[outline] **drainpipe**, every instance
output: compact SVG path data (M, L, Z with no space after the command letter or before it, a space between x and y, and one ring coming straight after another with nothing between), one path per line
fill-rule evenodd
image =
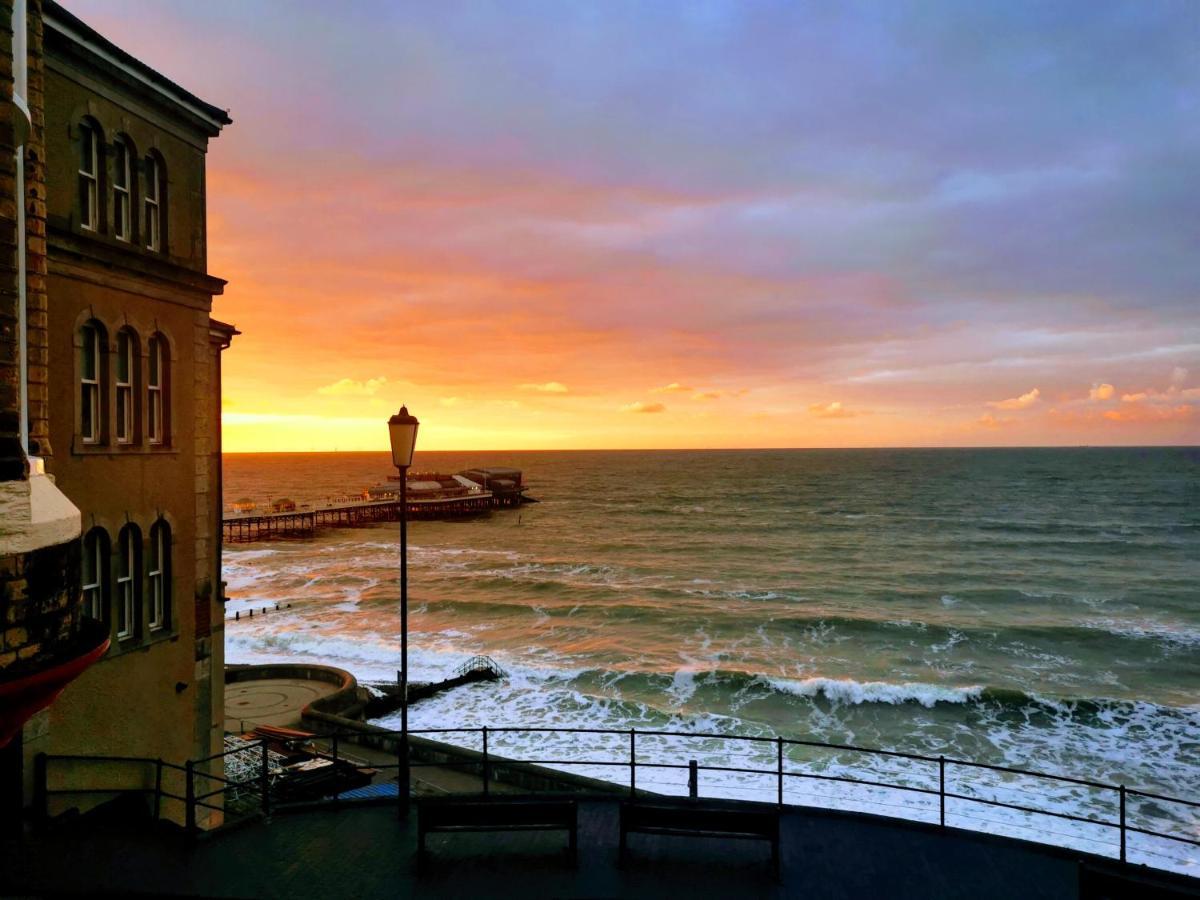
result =
M27 104L28 88L28 69L26 0L13 0L12 15L14 133L16 182L18 301L19 436L24 456L29 457L28 347L27 320L26 201L25 188L24 145L31 128L31 118Z

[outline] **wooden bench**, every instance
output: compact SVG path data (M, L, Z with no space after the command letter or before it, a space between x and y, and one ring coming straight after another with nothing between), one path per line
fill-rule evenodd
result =
M771 845L771 863L774 874L778 879L780 867L779 811L764 809L737 809L724 806L689 803L661 803L641 801L622 801L620 811L620 857L623 862L627 855L627 835L634 832L654 835L759 840L769 841Z
M418 799L418 863L422 865L427 861L426 836L431 833L452 833L506 831L551 831L564 830L568 832L568 851L573 862L577 856L577 831L578 807L576 801L560 800L499 799L479 800L436 797Z

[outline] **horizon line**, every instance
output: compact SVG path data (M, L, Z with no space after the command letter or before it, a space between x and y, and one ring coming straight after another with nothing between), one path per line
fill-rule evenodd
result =
M888 445L866 446L799 446L730 447L576 448L480 448L417 450L417 453L583 453L607 452L622 453L645 452L720 452L825 451L924 450L990 450L1109 449L1163 449L1200 450L1200 444L1031 444L1027 445ZM221 456L244 455L308 455L391 454L389 449L369 450L250 450L222 451Z

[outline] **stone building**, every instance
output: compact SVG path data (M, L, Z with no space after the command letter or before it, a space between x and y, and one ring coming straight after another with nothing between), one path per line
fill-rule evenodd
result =
M220 750L223 724L223 656L220 563L220 356L237 331L211 317L212 302L225 283L207 273L205 160L208 143L231 121L224 110L204 102L127 53L50 0L0 4L0 17L13 37L10 58L26 60L29 132L24 136L24 190L3 168L15 154L0 146L0 189L4 228L0 251L26 263L12 281L24 280L22 315L8 318L8 284L0 285L0 414L0 437L25 485L44 482L58 496L63 518L54 572L62 575L53 627L7 629L0 659L0 699L8 665L34 656L16 638L75 641L85 632L108 640L107 650L44 710L31 717L5 758L10 797L19 766L23 804L33 797L36 755L134 756L182 764ZM71 785L115 786L120 779L153 777L144 770L100 762L75 765ZM21 116L20 90L4 96L5 115ZM85 807L88 796L55 795L59 805ZM14 579L23 565L5 562L0 572ZM7 600L3 613L15 621L25 614ZM181 803L163 813L182 819Z

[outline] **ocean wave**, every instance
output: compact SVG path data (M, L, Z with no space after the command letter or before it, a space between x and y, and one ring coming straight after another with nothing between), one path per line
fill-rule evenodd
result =
M984 695L984 686L952 687L911 682L893 683L876 681L860 682L853 680L815 677L798 681L774 678L764 679L774 688L783 693L801 697L822 697L832 703L855 705L874 703L894 705L913 703L929 708L941 703L963 704L977 700Z

